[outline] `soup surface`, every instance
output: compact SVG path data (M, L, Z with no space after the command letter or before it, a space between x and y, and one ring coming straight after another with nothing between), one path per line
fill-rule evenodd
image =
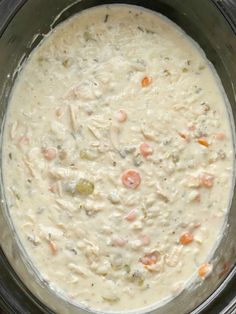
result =
M216 75L201 49L182 31L174 24L162 16L136 7L121 5L94 8L77 15L56 28L31 55L20 73L13 90L6 121L4 145L4 182L10 215L24 247L35 267L51 287L75 302L100 310L118 311L142 308L176 295L193 279L203 280L210 274L213 267L208 259L222 233L222 227L227 213L232 177L232 166L233 152L230 126L221 85Z

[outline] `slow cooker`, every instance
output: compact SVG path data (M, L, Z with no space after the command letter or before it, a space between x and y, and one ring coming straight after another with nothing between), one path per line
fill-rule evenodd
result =
M49 31L61 22L80 11L93 6L104 4L118 3L135 4L161 13L176 23L202 47L208 58L213 64L220 77L231 106L229 110L233 123L236 119L236 0L230 0L93 0L0 0L0 124L2 130L10 93L18 72L19 67ZM0 254L0 307L7 313L35 314L40 313L76 313L80 314L93 312L78 308L50 290L46 281L42 281L34 275L30 262L25 258L10 221L8 217L1 183L0 241L1 245ZM214 266L213 275L201 285L195 285L190 289L186 289L172 301L155 310L147 312L154 314L170 314L205 313L209 314L224 313L236 313L236 194L234 190L225 231L220 243L213 256Z

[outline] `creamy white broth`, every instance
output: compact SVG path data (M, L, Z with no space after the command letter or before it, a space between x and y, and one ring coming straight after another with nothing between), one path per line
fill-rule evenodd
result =
M72 301L103 311L136 310L175 296L194 278L204 280L211 272L213 266L209 260L210 254L222 233L222 227L226 217L232 178L233 148L229 121L221 86L204 54L193 41L174 24L160 15L131 6L111 5L88 10L75 16L55 29L32 54L20 73L12 93L5 130L4 151L4 181L10 214L20 238L32 262L52 288L62 293Z

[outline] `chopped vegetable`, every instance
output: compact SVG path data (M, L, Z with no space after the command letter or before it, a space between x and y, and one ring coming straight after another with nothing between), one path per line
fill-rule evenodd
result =
M208 263L205 263L201 265L198 270L198 274L201 279L204 279L209 276L213 269L213 265Z
M113 242L115 246L120 247L124 247L127 242L125 239L118 237L119 238L115 238Z
M125 273L130 273L131 269L130 265L126 264L125 266L124 264L124 270L127 272Z
M67 152L64 150L60 150L58 155L60 160L65 160L67 157Z
M148 87L152 82L152 78L148 76L146 76L142 79L141 84L143 88L145 87Z
M192 241L193 243L194 238L192 233L188 232L183 233L180 237L179 242L183 245L187 245L191 243Z
M58 188L58 187L56 183L49 185L48 190L51 192L55 194L56 192L57 194Z
M225 133L221 132L215 134L215 138L218 140L225 140L226 138L226 137Z
M104 23L108 23L107 22L109 18L109 14L106 14L104 19Z
M206 188L211 188L214 184L214 175L213 175L205 172L201 174L200 177L200 181L202 186Z
M123 185L127 187L127 188L134 189L138 188L141 182L141 178L139 173L135 170L126 170L122 175L122 181Z
M152 34L152 35L156 33L152 30L145 28L147 34Z
M204 138L199 138L198 141L199 144L205 146L205 147L209 147L209 145L208 141Z
M128 278L130 282L134 283L140 286L142 286L144 282L144 277L143 273L142 273L138 270L135 271L131 274L130 275Z
M127 119L127 114L125 110L121 109L115 114L117 115L115 115L118 122L122 123L126 121Z
M94 40L92 33L88 31L85 31L83 35L84 39L86 42L92 40L96 41L95 40L95 38Z
M230 270L230 266L228 262L226 260L223 264L222 270L219 274L219 278L221 278L225 276L228 272Z
M50 240L49 243L49 245L52 255L56 255L58 252L57 246L56 243Z
M28 137L26 136L22 136L19 140L19 144L28 145L30 141Z
M140 26L139 26L136 28L142 32L144 32L144 29Z
M62 66L67 69L71 67L73 65L74 61L75 60L71 57L69 57L65 58L62 62Z
M91 161L97 159L98 155L98 154L97 150L93 149L84 149L80 151L80 158L85 160L89 160Z
M151 242L151 240L149 236L145 234L141 234L139 237L143 245L144 246L148 246Z
M189 123L188 126L188 130L193 131L197 130L196 129L196 128L195 124L191 123Z
M140 258L139 260L142 264L147 265L152 265L157 263L160 258L160 252L156 251L153 251L153 252L145 254L144 257Z
M190 142L190 138L188 134L182 132L178 132L179 136L188 142Z
M143 157L147 157L153 154L153 148L147 143L142 143L140 146L140 153L141 153Z
M189 195L189 199L191 202L195 202L199 203L201 200L201 196L198 190L193 190L195 191L191 191Z
M64 115L65 111L65 109L61 107L57 107L59 108L56 108L55 113L56 117L60 118Z
M120 300L118 296L105 296L107 297L103 296L103 298L102 296L103 300L109 303L115 303L119 301Z
M80 179L78 183L76 185L76 190L79 194L87 196L88 195L92 194L94 190L94 184L90 181L86 179Z
M46 160L51 161L56 158L57 154L57 149L53 147L49 147L49 148L42 149L42 151L43 155Z
M174 163L178 163L180 159L178 154L174 153L171 154L171 158L173 162Z
M126 220L130 222L134 221L136 219L137 215L137 210L136 209L132 209L125 217Z

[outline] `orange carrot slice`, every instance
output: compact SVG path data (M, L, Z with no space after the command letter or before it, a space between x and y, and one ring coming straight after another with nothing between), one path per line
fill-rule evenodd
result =
M141 177L139 173L135 170L129 169L131 170L126 170L122 175L122 182L125 187L132 189L137 189L141 182Z
M221 132L215 134L215 138L218 140L225 140L226 138L226 137L225 133Z
M126 220L130 222L134 221L136 219L137 215L137 210L136 209L132 209L125 217Z
M49 245L52 255L56 255L58 253L58 249L57 248L56 243L50 240L49 243Z
M205 263L203 264L199 267L198 272L199 278L200 276L203 280L204 279L212 272L213 267L212 265L208 263Z
M145 87L148 87L152 82L152 78L148 76L146 76L142 79L141 84L143 88Z
M50 161L56 158L57 154L57 149L53 147L48 147L50 148L46 148L42 150L43 155L46 160Z
M139 259L139 263L140 262L144 265L151 265L156 264L160 257L160 253L157 251L153 251L155 252L148 253L144 255L144 256Z
M180 237L179 242L183 245L187 245L191 243L192 241L193 243L194 236L193 238L193 234L189 232L187 232L183 233Z
M206 188L211 188L214 184L214 175L207 173L205 173L205 172L201 174L200 177L200 181L202 186Z
M126 121L127 119L127 114L125 110L121 109L116 113L116 118L118 122L122 123Z
M141 153L143 157L147 157L153 154L153 150L151 146L147 143L142 143L140 146L140 153Z
M208 141L204 138L199 138L198 141L199 144L206 147L209 147L209 145Z

